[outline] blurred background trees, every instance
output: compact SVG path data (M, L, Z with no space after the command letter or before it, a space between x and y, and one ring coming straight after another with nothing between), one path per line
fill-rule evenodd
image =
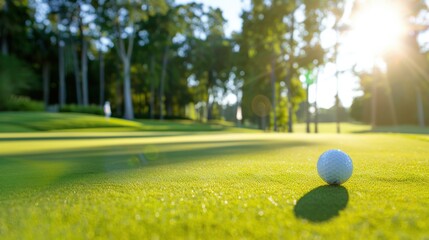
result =
M428 49L421 36L428 30L429 16L429 9L426 1L418 0L411 1L392 1L391 4L397 4L400 9L400 14L397 20L398 25L401 23L405 26L396 26L404 30L400 32L398 41L394 49L380 53L379 59L382 63L376 62L372 70L356 72L360 79L361 88L364 95L355 99L351 107L351 116L355 119L367 123L371 123L376 126L381 125L418 125L423 127L429 124L429 74ZM356 3L354 12L364 7Z
M172 0L152 1L129 0L125 1L89 0L28 0L24 1L2 0L0 4L0 110L38 110L61 111L65 109L82 109L103 105L106 100L111 102L114 115L128 119L139 118L165 119L170 118L189 118L201 120L223 119L256 125L262 129L293 132L293 123L298 120L305 121L305 116L314 117L314 106L309 105L304 76L310 71L316 72L327 63L336 61L334 49L321 47L321 34L329 25L326 20L333 17L337 23L343 14L346 0L313 1L309 0L284 1L280 0L251 0L250 8L242 11L242 32L235 32L228 36L225 32L226 19L220 9L205 7L199 3L177 4ZM408 31L401 40L402 48L382 55L386 65L383 69L375 68L371 71L356 70L363 95L355 99L350 110L342 108L321 110L320 120L327 121L335 120L334 115L339 113L342 120L352 119L369 123L374 120L377 125L410 124L429 125L429 91L427 47L419 43L418 39L421 33L427 30L425 14L428 10L424 1L413 0L404 5L404 21L409 23ZM230 106L223 101L227 95L235 95L236 101ZM242 110L243 119L236 119L238 109ZM371 111L375 105L377 110L374 118Z

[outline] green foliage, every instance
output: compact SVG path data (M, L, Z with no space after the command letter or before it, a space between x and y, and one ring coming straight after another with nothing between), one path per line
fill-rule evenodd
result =
M43 103L38 101L31 100L30 98L23 96L11 96L3 102L0 106L0 111L44 111L45 108Z
M429 66L429 60L422 54L417 40L418 34L409 35L403 40L403 44L407 46L400 53L396 52L386 57L387 68L387 72L377 89L378 110L382 110L377 115L378 119L376 124L395 124L395 120L400 124L418 124L418 107L419 101L423 106L424 112L429 114L429 97L427 93L429 89L429 79L427 73ZM384 121L383 115L391 117ZM429 123L429 119L426 116L426 124ZM416 98L420 93L421 99Z
M276 83L283 82L288 88L288 97L291 104L293 114L288 121L292 120L299 105L305 98L305 94L298 76L305 70L312 69L325 63L327 50L323 49L320 44L320 35L324 27L323 20L332 10L333 6L342 1L286 1L273 0L269 1L252 1L252 8L242 14L243 26L241 35L236 35L236 41L241 46L237 63L238 72L245 72L239 76L244 78L243 97L244 104L248 105L256 95L264 95L272 99L271 72L274 71ZM254 114L244 107L246 117L253 118ZM297 17L298 13L303 15L302 19ZM279 85L277 84L275 91L278 91Z
M280 97L280 99L276 107L277 120L278 128L280 132L285 132L287 131L288 115L289 114L287 110L288 108L288 102L287 98L283 97Z
M100 115L104 115L104 113L103 108L97 105L92 105L84 106L72 104L68 105L65 105L61 107L60 107L59 111L61 112L65 112L82 113Z
M30 68L24 62L13 56L6 56L2 55L4 56L0 56L0 108L5 108L4 103L13 95L20 95L24 90L28 90L32 86L34 89L35 82L35 78L34 74Z
M324 18L337 1L330 0L317 3L313 1L253 1L250 9L243 14L243 31L230 38L225 35L225 19L221 10L216 8L205 8L203 4L196 3L178 4L169 0L129 0L125 1L46 1L46 11L40 11L40 1L12 1L8 12L0 12L0 26L8 28L7 39L11 46L10 52L19 59L24 59L37 74L34 80L46 79L42 93L39 87L40 83L34 84L37 91L20 93L12 91L15 95L27 95L37 99L44 99L48 103L57 103L58 97L56 91L61 84L61 90L67 89L66 103L80 103L78 89L89 90L89 103L99 103L103 92L108 94L104 98L112 102L113 113L132 118L131 109L135 106L134 113L140 117L160 115L184 116L186 106L191 103L206 104L206 118L223 118L222 114L216 114L216 106L227 93L238 93L243 89L243 105L249 105L255 96L262 95L272 99L269 81L272 60L277 81L286 83L294 112L304 96L298 77L303 68L311 68L324 63L325 51L318 45ZM96 81L89 81L89 86L79 81L80 75L99 80L101 62L93 61L98 54L103 57L105 64L105 86ZM61 70L59 58L59 45L64 45L66 84L59 83L58 75ZM75 64L74 55L85 55L83 42L93 43L88 50L89 64ZM259 119L244 106L244 117L252 120ZM297 8L305 18L295 19ZM117 63L118 57L123 60L122 64ZM297 33L293 37L289 36L291 32ZM161 88L161 76L164 80ZM59 97L64 100L64 93Z
M355 97L350 108L350 116L355 120L361 122L368 122L368 118L365 118L364 115L364 99L361 95L361 97Z
M192 73L199 83L193 90L196 96L194 98L195 102L205 103L207 107L207 119L212 119L219 118L213 114L213 107L222 101L217 98L219 91L226 89L226 83L229 79L234 65L232 45L232 41L224 36L224 26L226 22L220 9L209 8L208 11L202 11L202 16L197 20L202 26L199 30L201 31L200 35L202 34L206 36L205 38L194 34L189 37L188 46L186 51L190 65L192 66ZM203 17L207 18L207 25L202 21ZM208 101L212 98L213 102Z

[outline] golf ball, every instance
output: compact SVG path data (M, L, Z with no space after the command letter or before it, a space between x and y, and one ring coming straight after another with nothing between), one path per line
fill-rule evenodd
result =
M353 169L353 164L351 158L347 154L340 150L328 150L322 154L319 158L317 165L318 174L323 180L329 184L334 184L338 185L343 183L347 181L351 177Z

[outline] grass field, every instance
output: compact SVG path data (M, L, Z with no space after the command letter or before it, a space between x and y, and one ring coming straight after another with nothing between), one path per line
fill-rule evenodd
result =
M255 238L260 239L321 239L429 239L429 136L423 135L372 133L350 134L321 134L317 135L293 134L167 131L149 132L72 132L0 133L0 239L83 239L87 238L114 239L225 239ZM317 175L316 164L318 156L324 151L332 148L339 148L347 152L354 160L354 174L343 186L326 186Z
M206 124L189 120L165 121L150 120L130 121L117 118L113 118L107 119L101 116L85 114L71 113L22 112L0 112L0 132L29 132L44 131L97 132L103 132L107 131L111 132L138 131L163 131L167 132L176 131L196 132L201 131L214 131L237 132L259 132L256 130L241 128L236 128L233 124L221 121L211 122L211 124Z
M402 136L380 135L322 135L309 139L306 135L228 134L159 136L155 135L139 137L127 134L107 136L94 133L78 139L73 135L57 139L37 134L20 139L7 140L10 136L2 138L0 172L1 203L0 208L0 238L87 238L97 237L198 238L209 236L216 238L232 238L247 237L264 238L315 237L344 238L353 237L390 238L394 237L417 238L429 237L429 175L429 142ZM318 155L328 148L340 148L346 151L353 157L355 168L354 176L342 187L329 187L324 185L317 175L315 166Z

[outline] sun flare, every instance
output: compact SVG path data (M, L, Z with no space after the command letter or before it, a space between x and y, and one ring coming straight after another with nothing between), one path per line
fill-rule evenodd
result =
M350 35L348 35L347 42L354 51L358 54L360 59L369 60L373 61L382 54L389 51L397 49L400 47L400 41L406 30L404 19L402 15L400 6L389 1L380 1L365 1L357 13L352 19Z

